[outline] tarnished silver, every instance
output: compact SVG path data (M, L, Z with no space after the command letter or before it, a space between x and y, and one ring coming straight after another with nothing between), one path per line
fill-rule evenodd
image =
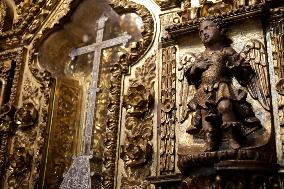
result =
M90 165L89 160L92 156L91 147L91 139L92 135L93 121L95 106L96 94L98 90L97 84L99 71L100 62L101 54L102 49L103 49L127 43L131 37L130 35L125 35L109 40L103 41L103 35L105 23L108 19L104 14L97 22L97 30L96 43L90 45L72 50L70 54L71 59L73 59L77 56L89 53L94 52L92 74L92 80L89 89L89 105L86 117L85 131L84 138L84 148L81 156L75 157L71 166L68 171L64 176L64 179L59 189L91 189L91 180Z

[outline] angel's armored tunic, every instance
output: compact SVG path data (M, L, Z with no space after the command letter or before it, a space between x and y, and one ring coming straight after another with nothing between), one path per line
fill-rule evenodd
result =
M194 64L198 64L205 61L211 65L207 69L202 71L198 73L193 74L191 70L193 65L186 70L186 76L189 84L196 86L197 90L193 99L188 103L188 107L193 111L197 111L201 109L209 109L216 108L219 102L224 99L229 99L236 103L234 104L242 104L246 103L246 96L247 94L244 90L235 88L232 83L233 76L241 83L245 85L252 77L254 72L253 71L249 64L244 61L231 47L227 47L220 51L205 51L199 56Z

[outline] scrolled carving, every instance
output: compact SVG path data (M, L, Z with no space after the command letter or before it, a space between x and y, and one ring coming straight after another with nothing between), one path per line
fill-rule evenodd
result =
M38 116L37 110L33 104L29 102L24 102L23 106L17 110L16 110L14 118L14 123L16 127L15 136L13 146L13 153L9 157L8 164L8 168L9 172L7 174L7 186L12 187L18 188L19 187L27 188L29 187L30 173L32 169L32 161L34 154L33 147L33 143L36 138L36 134L32 128L36 123Z
M14 119L14 121L17 126L17 128L25 130L26 129L27 129L35 124L38 117L38 112L35 108L33 104L30 102L25 102L22 107L16 111Z
M11 136L14 132L15 128L15 124L13 122L13 116L15 112L15 108L12 106L8 104L4 104L6 105L1 106L0 111L0 175L2 179L4 176L4 170L7 159L7 148L9 136Z
M179 0L155 0L159 6L160 6L162 10L165 10L177 7L178 6L179 6L181 1Z
M134 167L145 164L151 158L152 146L149 142L151 140L152 134L151 115L149 120L145 116L150 117L146 115L153 104L152 105L153 98L151 94L146 89L143 85L131 85L128 90L128 94L124 98L123 106L127 111L125 127L129 132L125 133L127 134L125 144L121 146L122 150L120 157L125 161L125 165L130 167Z
M44 135L46 131L48 120L48 113L51 91L50 85L51 79L49 76L48 72L42 71L36 67L32 58L33 55L31 50L28 63L31 73L30 73L28 68L27 71L28 72L22 80L22 87L21 102L21 108L16 111L14 124L18 126L12 138L9 153L9 166L5 174L6 180L5 187L20 187L27 188L38 184L40 164L43 153L42 154L45 140ZM14 77L15 85L16 88L19 79L18 77ZM33 74L38 80L31 76Z
M252 0L248 1L242 0L222 0L213 2L211 1L206 0L202 0L197 4L191 4L186 1L184 3L184 10L180 12L184 20L182 21L187 21L196 19L197 18L204 17L212 15L219 15L234 14L234 12L245 11L250 10L248 9L254 8L264 3L264 1L262 0Z
M111 0L110 3L114 10L120 14L132 12L133 13L135 13L141 17L143 21L144 26L142 32L141 31L142 37L141 41L131 43L128 48L122 50L121 52L127 52L125 53L121 53L121 58L126 59L128 64L124 66L130 66L128 65L133 64L146 54L153 40L154 34L154 30L155 26L154 22L153 17L148 9L144 6L131 1L125 0L120 1L118 0ZM124 62L126 61L122 61L120 62Z
M275 72L275 82L277 95L278 109L279 121L280 129L279 133L281 140L282 142L283 141L284 119L284 74L283 70L284 60L284 31L283 27L284 25L284 21L282 20L277 20L272 23L271 22L271 27L270 31L272 48L272 55ZM280 162L283 163L282 161L284 153L283 150L283 143L281 142L279 146L277 147L280 149L279 154L281 158Z
M176 62L177 48L174 46L170 46L162 49L162 54L163 58L162 59L162 68L161 91L161 120L160 131L161 133L159 138L160 144L160 153L159 151L160 157L160 175L166 175L173 174L175 170L175 162L176 158L175 156L176 138L176 134L175 132L177 120L176 119Z
M17 49L9 50L0 53L1 69L0 73L1 83L2 84L1 89L3 94L1 94L0 104L4 104L9 102L9 104L14 104L17 99L17 95L20 79L20 73L23 63L23 52L24 52L22 48L15 48ZM7 84L9 83L11 82L12 87L9 93L8 91L7 93L6 88Z
M4 24L4 19L6 15L6 6L4 2L2 0L0 3L0 33L2 31Z
M170 25L165 28L168 33L171 36L166 39L164 39L164 43L180 35L197 31L200 23L200 20L204 19L204 16L199 15L191 16L191 11L186 10L178 13L180 14L182 19L181 23L177 23ZM239 8L233 9L229 11L225 11L219 14L205 14L209 17L222 17L224 21L224 22L229 23L239 20L244 19L251 17L257 17L261 15L264 11L265 4L261 3L258 3L254 5L242 6ZM202 11L196 11L200 13ZM197 8L192 8L195 9Z
M149 183L145 179L150 173L151 160L152 156L153 148L151 142L153 135L153 107L154 103L153 98L153 88L155 75L156 66L155 62L156 58L156 54L147 59L144 65L136 70L135 75L135 79L130 80L130 87L128 88L127 95L124 95L123 102L123 107L127 110L126 117L125 126L126 130L125 133L126 135L124 144L121 145L121 151L120 158L124 161L124 165L126 174L127 175L122 177L122 188L132 188L134 187L149 188Z
M61 18L67 14L70 9L70 5L73 0L59 1L54 0L40 1L34 1L36 2L28 1L24 1L8 0L9 4L8 8L10 9L9 11L12 15L5 23L5 30L0 32L0 43L2 44L1 48L10 48L18 45L22 43L28 43L35 38L39 38L43 35L43 31L54 26L54 24L58 23Z
M129 66L136 63L141 58L146 54L153 40L154 36L154 22L153 18L151 14L144 6L130 1L124 0L120 1L116 0L112 0L110 4L114 9L114 10L120 14L132 12L138 14L142 18L144 26L144 30L142 33L142 40L139 42L134 42L130 44L128 48L120 50L119 54L119 58L118 62L113 64L110 70L111 74L110 79L111 84L110 91L109 102L108 106L107 119L106 136L104 142L105 146L104 150L103 173L103 179L102 184L103 188L108 189L112 189L114 186L115 168L116 154L116 150L117 142L117 135L119 122L120 102L121 81L123 74L128 73Z

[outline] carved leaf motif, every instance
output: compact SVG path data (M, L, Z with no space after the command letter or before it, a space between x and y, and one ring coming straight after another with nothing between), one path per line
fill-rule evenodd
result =
M130 81L130 86L128 89L128 93L124 97L123 107L127 110L125 128L125 137L123 145L121 145L121 152L120 157L124 162L125 174L122 178L122 188L149 188L150 184L145 179L150 173L151 160L153 151L151 142L153 135L153 97L152 93L156 69L156 56L154 55L145 60L144 65L136 69L135 78Z
M174 46L170 46L162 49L162 53L163 57L162 58L162 67L161 90L161 114L160 137L160 152L159 150L160 158L160 174L173 174L175 170L175 155L176 137L175 133L176 123L176 70L177 48Z
M146 60L145 65L144 65L141 67L137 68L136 72L135 73L135 79L131 80L134 83L140 83L144 85L148 90L152 90L151 88L153 87L154 81L156 75L155 70L156 70L156 66L155 62L156 60L156 56L154 55L152 56Z

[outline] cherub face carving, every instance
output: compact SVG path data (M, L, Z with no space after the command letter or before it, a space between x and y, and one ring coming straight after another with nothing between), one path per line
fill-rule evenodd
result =
M205 20L200 24L199 33L201 40L204 45L209 44L215 43L216 42L221 39L221 33L217 26L217 24L212 21L208 20Z

